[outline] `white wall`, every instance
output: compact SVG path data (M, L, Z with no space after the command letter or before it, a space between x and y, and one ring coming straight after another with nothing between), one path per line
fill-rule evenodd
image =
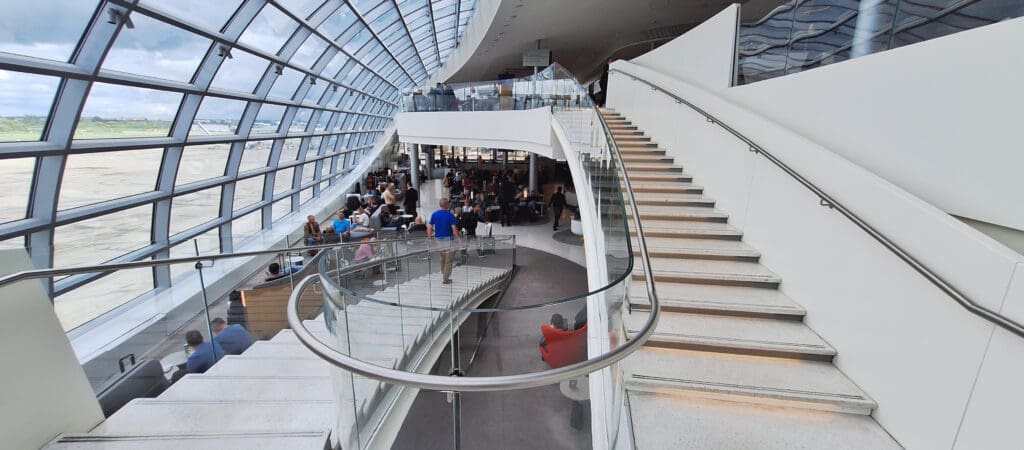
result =
M734 77L735 43L734 38L738 24L740 7L739 3L728 6L716 15L679 37L645 54L633 59L632 63L656 70L662 73L687 80L704 88L721 89L729 87Z
M1024 102L1024 84L1020 82L1024 59L1024 18L1020 18L795 74L727 90L721 95L822 145L951 214L1024 231L1024 207L1019 207L1024 190L1024 153L1021 149L1020 121Z
M744 240L761 251L763 264L784 278L781 289L808 310L807 323L840 351L835 363L881 405L874 416L900 443L911 449L953 448L959 430L963 432L961 448L1001 448L1021 442L1021 431L998 425L1008 408L1024 401L1019 362L1024 356L1024 344L1020 338L1000 339L992 325L966 311L848 220L818 203L819 198L722 129L668 97L622 74L610 75L608 105L626 115L676 158L730 217L730 222L744 230ZM1024 287L1010 288L1024 284L1024 258L927 203L791 129L730 101L727 93L715 92L628 62L616 62L613 66L655 83L700 106L773 153L981 304L1024 321ZM981 439L1000 445L970 447Z
M0 372L0 432L5 449L37 449L62 432L87 432L103 420L103 414L50 302L38 280L27 280L0 288L0 340L3 344L3 368ZM0 274L8 274L34 268L26 252L20 249L0 252Z
M529 110L458 112L404 112L399 114L396 119L400 142L422 144L493 148L528 151L553 159L565 160L561 150L556 151L552 144L551 115L548 107Z

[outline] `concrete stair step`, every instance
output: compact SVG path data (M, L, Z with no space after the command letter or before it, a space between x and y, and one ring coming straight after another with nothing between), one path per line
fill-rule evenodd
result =
M221 359L208 370L204 374L220 376L251 376L274 377L280 376L295 377L322 377L329 376L331 365L322 360L311 360L307 358L246 358L242 356L228 355Z
M651 193L664 194L680 194L684 193L693 194L699 194L703 192L703 187L692 183L676 182L652 182L638 181L634 182L631 176L631 184L634 195Z
M759 317L792 320L801 320L806 312L779 290L775 289L663 282L657 284L657 290L663 311L676 312L687 312L748 317ZM630 304L637 309L647 309L650 305L643 284L634 284L630 289Z
M837 352L802 322L762 318L750 318L663 311L656 332L645 345L658 347L677 348L717 352L820 361L831 361ZM649 313L645 311L633 311L627 319L627 326L631 335L641 329Z
M723 285L776 288L781 281L779 277L758 263L739 261L656 258L650 258L655 281L660 283L664 281L680 283L701 283ZM645 280L645 276L637 259L634 265L633 280Z
M715 200L705 197L701 194L662 194L640 193L633 192L637 205L664 206L695 206L714 207Z
M743 232L724 222L726 220L712 221L703 216L691 217L682 216L667 220L653 219L648 217L657 217L660 213L649 216L644 213L643 205L637 205L641 212L641 216L645 237L650 238L656 238L660 237L667 238L703 239L724 240L741 240ZM636 233L634 224L629 222L630 234L635 237Z
M666 150L661 148L620 148L620 152L624 158L628 156L639 156L652 155L650 156L659 155L663 156L666 154Z
M271 341L257 341L239 356L246 358L280 357L293 358L321 359L313 353L304 345L300 343L283 343Z
M633 125L627 125L620 122L607 122L606 120L609 130L613 131L624 130L638 130L638 127Z
M609 128L612 132L613 137L626 136L633 136L644 135L644 132L636 129L613 129Z
M707 399L631 391L628 394L631 413L634 417L633 434L637 449L645 450L660 449L748 449L771 450L813 449L846 450L898 450L902 449L872 417L802 409L743 404Z
M272 377L260 376L242 376L238 375L222 376L203 374L189 374L181 379L159 396L159 400L172 401L230 400L247 401L326 401L336 399L331 376L315 377L287 376Z
M112 434L95 436L88 434L64 434L42 448L48 450L179 450L188 448L230 450L327 450L331 448L329 431L302 431L277 433L263 431L255 433L221 433L217 432L200 434L192 432L176 434L148 434L120 435Z
M693 176L689 174L677 172L637 172L633 173L629 173L630 183L645 182L678 182L683 183L692 182ZM619 181L623 180L620 173L618 176Z
M130 402L115 414L96 427L90 434L94 436L121 436L142 433L147 435L158 434L265 433L271 429L276 433L297 433L332 429L336 424L338 406L335 401L225 401L217 400L195 401L166 401L158 399L137 399Z
M658 148L658 144L656 142L635 140L622 140L615 143L621 149L638 149L647 148L654 149Z
M627 169L631 164L638 163L672 163L675 159L664 155L650 154L645 154L627 153L623 155L623 161L626 165Z
M628 390L642 391L747 403L869 415L877 405L831 363L818 361L807 361L761 356L741 355L678 349L644 347L623 361Z
M730 240L681 238L645 237L649 256L661 258L719 259L724 260L737 260L755 262L759 259L761 253L740 241ZM632 241L635 249L640 242L633 236Z
M682 173L683 169L669 162L655 163L634 163L626 162L626 170L632 178L634 173L649 172L658 172L659 174L668 173Z
M636 205L641 217L644 222L645 234L649 225L645 225L647 220L678 221L693 221L726 222L729 215L722 211L708 207L682 206L668 206ZM626 208L626 213L628 217L632 218L632 208Z

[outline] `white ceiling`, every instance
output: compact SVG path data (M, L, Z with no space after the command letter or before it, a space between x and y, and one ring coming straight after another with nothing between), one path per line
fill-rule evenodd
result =
M498 11L485 37L468 62L449 79L454 82L493 79L505 71L524 75L532 70L521 66L522 53L529 49L544 48L552 50L552 60L572 71L579 79L586 80L598 73L608 57L632 58L689 29L717 13L733 2L728 0L502 0ZM743 20L763 15L783 0L754 0L744 2Z

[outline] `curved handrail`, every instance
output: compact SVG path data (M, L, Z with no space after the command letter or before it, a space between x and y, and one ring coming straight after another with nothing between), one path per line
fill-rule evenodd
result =
M611 68L609 72L618 72L644 84L672 98L677 102L685 105L705 117L707 121L719 126L748 145L751 151L761 155L820 198L822 205L836 210L909 265L916 271L970 312L1020 337L1024 337L1024 325L1019 323L972 300L944 279L897 245L880 232L803 176L759 145L703 109L671 92L647 80L617 68Z
M585 299L587 297L601 293L617 285L632 273L632 256L625 270L602 287L582 293L559 299L529 305L481 308L438 307L404 304L391 300L384 300L373 297L369 294L363 294L340 285L329 277L325 278L325 284L344 292L348 296L386 306L440 312L480 313L520 311L557 306ZM371 267L411 257L430 253L431 249L421 249L413 252L376 259L349 265L343 268L329 270L334 275L343 275L356 272ZM515 235L508 236L496 236L495 238L503 238L515 241ZM329 263L329 259L320 259L321 268Z
M497 391L532 388L556 383L576 378L602 369L620 361L642 347L654 332L660 317L660 305L652 276L644 277L651 308L643 328L623 345L596 357L556 369L525 374L479 377L455 377L421 374L383 367L354 358L336 350L321 341L306 328L299 315L299 301L306 286L315 281L318 276L314 274L303 279L293 291L288 303L287 319L296 337L311 351L333 365L356 374L389 383L415 388L442 391L474 392ZM652 273L640 216L627 173L622 169L625 190L621 190L628 198L637 232L637 241L640 248L642 266L648 275ZM610 150L620 168L624 168L622 156L605 121L597 108L591 107L592 111L597 115ZM606 285L604 289L622 282L632 270L627 270L625 275ZM630 268L633 260L632 243L627 239L627 248L630 254Z

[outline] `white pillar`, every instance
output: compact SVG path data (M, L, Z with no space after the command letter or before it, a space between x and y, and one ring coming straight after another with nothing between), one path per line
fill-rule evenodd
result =
M411 184L414 188L418 188L419 184L419 152L420 144L410 144L410 172Z
M529 190L531 193L538 191L537 186L537 173L536 158L536 154L531 152L529 155Z

